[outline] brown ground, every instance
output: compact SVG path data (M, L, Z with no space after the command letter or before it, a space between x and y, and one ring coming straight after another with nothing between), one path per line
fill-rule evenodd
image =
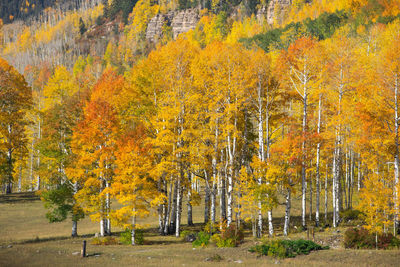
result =
M347 250L342 248L342 234L346 228L340 228L338 232L329 228L315 232L315 241L322 244L329 244L333 249L315 252L309 255L301 256L291 259L279 260L264 256L260 257L252 253L248 252L248 248L256 243L248 234L244 244L237 248L218 248L212 245L206 248L199 248L193 249L191 243L184 243L179 239L171 236L165 237L158 236L153 229L155 218L150 218L143 221L147 226L145 233L146 245L133 247L125 245L95 246L90 244L93 234L98 231L98 223L94 223L88 218L79 223L79 233L86 236L78 238L68 238L71 226L69 222L49 224L44 217L45 211L41 202L31 194L15 194L10 197L0 196L0 266L158 266L270 266L280 265L287 266L400 266L400 250L379 251L373 250ZM80 258L79 254L83 239L88 241L87 252L90 257ZM196 208L194 215L197 230L201 228L201 208ZM288 238L307 238L306 232L292 233ZM213 261L216 255L221 256L221 261ZM277 227L282 223L279 217L276 221ZM294 207L293 212L296 216L298 208ZM122 229L114 228L115 232ZM280 235L279 228L276 235ZM279 214L279 210L274 214Z

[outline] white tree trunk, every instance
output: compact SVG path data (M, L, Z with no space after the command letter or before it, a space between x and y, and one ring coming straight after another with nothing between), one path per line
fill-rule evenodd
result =
M178 237L180 236L180 230L181 212L181 191L180 178L177 182L177 197L176 202L177 200L176 209L176 225L175 236Z
M189 186L187 194L188 201L187 206L187 218L188 224L189 226L193 225L193 220L192 203L191 205L192 197L192 188L193 187ZM189 185L191 185L192 181L192 175L189 171L188 173Z
M18 192L21 192L22 190L22 166L19 166L19 172L18 187Z
M395 104L394 102L395 112L395 148L394 169L394 177L395 175L394 184L394 209L395 207L394 216L394 232L396 235L399 224L398 216L399 216L398 190L399 176L399 144L398 135L399 127L398 106L398 78L396 73L395 78L395 84L394 88L395 90L394 94L395 94L394 98Z
M136 211L134 207L133 212L132 221L131 238L131 245L135 245L135 241L136 229Z
M259 122L258 127L258 154L259 160L263 162L265 161L264 142L263 118L263 113L262 92L262 88L261 84L259 84L258 89L258 104L259 114L258 118ZM262 236L263 223L262 208L261 200L259 200L258 205L258 219L256 236L259 238ZM263 180L262 182L262 177L258 177L258 184L262 186Z
M307 124L307 101L306 88L306 84L304 84L303 106L303 111L302 132L302 139L303 137L302 146L302 167L301 171L302 181L302 225L304 229L306 226L306 162L305 147L306 143L305 140Z
M164 233L165 235L169 234L169 226L171 210L172 200L172 188L173 186L171 181L170 186L170 188L168 196L168 205L166 215L164 227Z
M72 222L72 231L71 235L72 237L76 237L78 235L77 232L77 222L78 221L74 220Z
M267 212L268 218L268 227L269 235L271 238L274 234L273 221L272 213L272 210L270 210Z
M328 216L327 218L328 212L328 162L326 165L325 182L325 189L324 191L325 195L324 212L325 224L327 224L328 220Z
M291 201L291 189L289 188L287 188L287 193L285 199L285 215L284 228L283 233L284 231L284 236L287 236L289 232L290 221L290 217Z
M319 226L320 216L320 143L318 143L317 146L316 165L316 209L315 218L317 228ZM321 122L321 95L319 96L318 115L318 120L317 131L318 135L320 134Z
M106 211L107 217L105 221L106 226L105 230L107 235L111 235L111 226L110 217L109 219L111 205L110 194L108 193L106 193ZM110 188L108 187L110 186L108 181L106 181L106 188Z

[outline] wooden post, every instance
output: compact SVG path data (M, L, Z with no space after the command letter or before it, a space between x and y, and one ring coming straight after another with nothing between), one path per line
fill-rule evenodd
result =
M82 245L81 256L82 257L86 257L86 240L84 240Z
M312 234L313 242L315 242L315 229L313 226L312 230Z

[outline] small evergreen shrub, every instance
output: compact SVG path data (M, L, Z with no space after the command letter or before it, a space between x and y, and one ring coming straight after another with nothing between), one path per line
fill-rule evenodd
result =
M260 255L265 255L280 259L287 258L291 258L296 256L305 254L306 255L313 251L328 249L330 247L323 247L311 241L307 240L300 239L298 240L276 240L267 242L261 245L257 245L253 247L251 247L249 251L254 253L258 253Z
M386 234L379 234L377 240L375 234L369 233L367 229L362 227L360 228L348 228L344 235L344 244L345 248L364 249L370 249L377 248L381 249L400 248L400 240L394 236L390 233Z
M204 247L208 245L210 240L210 235L207 233L202 231L198 233L196 240L192 242L193 247Z
M126 229L125 231L120 234L120 242L125 245L131 245L132 239L131 235L131 231L130 229ZM135 244L138 245L142 245L144 244L144 240L143 231L139 229L136 229L135 234Z

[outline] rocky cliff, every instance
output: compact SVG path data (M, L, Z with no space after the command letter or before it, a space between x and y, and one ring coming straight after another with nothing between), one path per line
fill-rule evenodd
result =
M146 37L149 41L154 42L158 38L162 36L163 32L163 26L165 25L171 27L172 31L173 38L176 39L179 34L183 33L195 28L200 18L199 15L198 9L189 9L182 11L172 11L165 14L159 14L152 18L147 26Z
M171 27L172 31L173 38L176 39L179 34L183 33L195 28L200 18L199 11L198 9L188 9L181 11L171 11L166 14L158 14L151 19L147 27L146 35L146 39L152 42L156 42L158 38L162 37L164 25ZM262 7L257 11L256 16L261 25L266 18L268 24L273 24L275 19L280 20L284 19L285 10L292 4L292 0L271 0L267 6Z
M275 19L279 20L279 21L283 19L284 17L284 11L292 4L292 0L271 0L268 5L268 7L266 11L267 23L271 25L272 24L273 24Z

